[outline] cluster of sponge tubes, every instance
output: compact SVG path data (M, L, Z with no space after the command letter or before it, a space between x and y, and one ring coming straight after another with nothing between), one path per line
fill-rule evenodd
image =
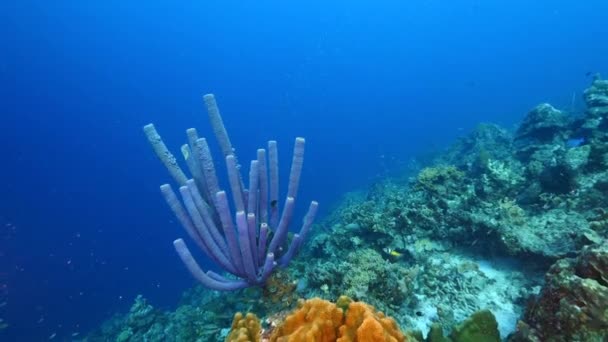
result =
M194 127L187 130L188 144L184 144L181 150L192 178L188 178L162 140L152 123L144 126L144 131L156 154L179 186L180 200L170 184L163 184L160 189L168 205L191 238L204 253L225 271L235 276L228 278L212 271L203 271L182 239L173 241L176 251L192 275L206 287L217 290L229 291L264 284L277 266L285 267L297 253L309 231L317 212L318 202L311 202L299 233L294 235L287 248L289 226L293 218L296 197L303 164L305 139L296 137L286 198L281 211L279 207L279 174L277 142L268 141L268 150L257 149L257 159L250 162L248 187L245 187L238 162L218 109L214 96L208 93L204 98L212 128L225 159L228 178L235 214L232 215L227 193L220 187L214 164L206 138L199 138Z

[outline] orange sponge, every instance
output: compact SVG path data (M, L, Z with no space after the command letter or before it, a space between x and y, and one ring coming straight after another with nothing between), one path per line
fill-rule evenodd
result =
M399 329L395 321L391 318L385 317L383 313L377 311L371 306L361 302L352 302L348 307L344 323L339 329L339 337L336 342L404 342L406 338Z
M284 322L272 332L270 342L332 342L336 341L337 335L337 329L341 324L343 320L343 313L341 309L337 308L335 304L318 298L299 302L299 308L286 318Z
M405 342L406 338L401 332L393 319L386 317L380 312L376 312L373 307L361 302L355 302L343 296L338 301L338 305L318 298L299 302L299 308L286 318L284 322L274 330L270 339L271 342L396 342ZM345 315L342 308L346 309Z

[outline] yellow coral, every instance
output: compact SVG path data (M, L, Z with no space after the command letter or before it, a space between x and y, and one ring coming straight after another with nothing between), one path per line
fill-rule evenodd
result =
M261 327L260 322L256 315L248 313L244 317L242 313L239 312L235 314L233 321L231 331L225 341L228 342L260 342Z

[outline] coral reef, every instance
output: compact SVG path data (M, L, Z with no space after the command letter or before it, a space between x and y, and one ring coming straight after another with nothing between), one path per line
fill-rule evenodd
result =
M189 290L175 312L163 312L153 308L139 297L129 313L110 320L98 331L90 335L90 340L153 341L164 332L176 340L221 341L227 337L233 312L256 312L261 318L261 340L289 341L304 338L333 341L380 340L443 342L498 341L500 336L511 341L608 341L608 120L608 82L597 77L584 94L587 109L577 117L545 103L531 109L513 134L493 124L482 124L423 166L415 176L380 180L366 189L347 194L324 219L312 227L310 240L289 268L273 274L263 287L220 294L200 288ZM242 330L253 320L235 322L232 326ZM292 311L299 298L316 298L299 302L299 308ZM328 302L344 294L352 298ZM405 334L397 333L400 329L410 329Z
M564 142L567 137L567 129L569 122L569 117L546 102L535 107L524 119L515 133L514 142L516 150L521 159L528 161L536 159L531 156L538 152L540 147L546 146L552 144L559 144Z
M222 334L222 329L229 325L232 316L228 314L224 315L221 310L204 310L205 305L213 306L213 302L202 300L198 297L190 303L185 303L177 307L175 311L164 312L153 308L142 296L138 296L128 313L121 315L116 315L102 325L98 330L94 331L87 337L86 341L94 342L117 341L131 342L150 341L219 341ZM199 301L199 306L193 303Z
M380 253L372 249L363 248L347 254L343 262L337 263L319 261L314 269L307 269L306 278L310 287L320 289L314 294L327 298L335 297L343 293L356 299L381 304L384 310L391 306L396 307L410 299L411 289L407 270L384 259Z
M518 331L509 341L608 341L608 246L604 240L603 244L585 247L576 258L562 259L552 266L546 276L546 282L539 296L528 308L521 321L518 325Z
M588 115L593 118L605 118L608 114L608 80L602 80L599 75L595 75L592 85L584 91L584 97L586 104L588 108Z
M415 187L422 190L427 193L443 197L448 195L458 189L458 185L465 175L464 173L453 166L449 165L440 165L433 167L429 167L422 169L418 175Z
M571 257L585 246L607 237L605 206L608 188L608 140L602 132L608 130L600 125L590 129L581 141L580 125L598 112L593 106L604 104L600 100L588 102L589 109L581 119L575 119L545 103L531 110L513 136L495 125L481 125L471 134L464 137L408 182L387 181L376 184L366 192L348 198L324 221L306 250L306 263L296 262L291 272L297 277L306 279L305 295L328 298L344 293L368 302L395 317L402 326L428 326L435 321L449 327L477 310L489 308L498 314L502 336L514 329L517 316L522 313L525 302L542 284L542 275L553 262L565 257ZM596 80L588 92L596 98L606 95L604 83ZM514 259L491 271L484 265L501 265L491 260ZM499 286L501 281L515 284L509 289ZM591 166L600 162L601 167Z
M437 163L441 165L453 165L463 170L470 172L486 168L490 160L507 160L511 155L513 138L511 133L497 125L484 123L479 125L469 134L460 138L453 144L444 153L437 157Z

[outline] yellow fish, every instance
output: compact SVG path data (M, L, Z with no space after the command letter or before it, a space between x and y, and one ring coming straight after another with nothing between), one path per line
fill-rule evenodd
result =
M383 249L383 251L393 257L398 258L403 256L404 255L400 252L391 248L387 247Z

